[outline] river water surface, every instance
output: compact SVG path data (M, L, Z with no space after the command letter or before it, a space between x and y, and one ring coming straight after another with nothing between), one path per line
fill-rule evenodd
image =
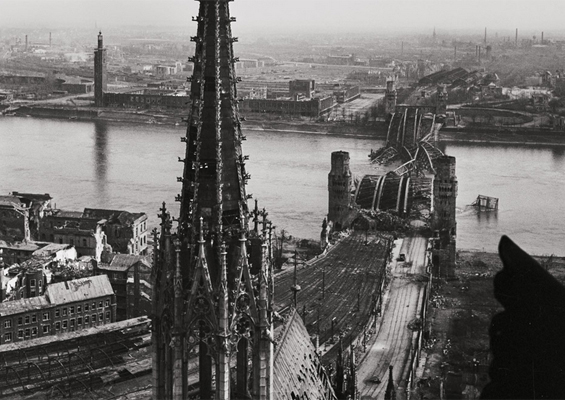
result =
M59 209L81 210L85 207L123 209L135 212L147 212L151 227L158 226L157 213L162 202L166 201L173 215L178 214L178 205L172 200L181 189L175 178L182 173L182 165L176 159L184 156L184 144L179 141L185 129L165 126L7 117L0 117L0 195L13 191L49 193ZM565 255L565 153L563 148L460 144L444 145L445 153L457 157L457 174L459 183L458 210L458 248L494 251L501 234L507 234L530 253ZM341 150L350 152L352 173L360 176L366 173L380 173L368 161L368 152L381 146L383 141L316 134L265 131L247 131L242 151L251 157L246 166L251 176L247 189L269 213L269 217L279 229L283 228L293 235L306 238L318 238L328 205L327 184L331 151ZM498 213L478 214L466 207L480 194L501 198Z

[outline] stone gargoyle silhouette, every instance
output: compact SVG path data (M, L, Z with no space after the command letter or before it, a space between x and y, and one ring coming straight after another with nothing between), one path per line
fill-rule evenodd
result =
M491 380L481 392L481 399L565 399L565 288L536 261L507 237L502 236L499 246L499 253L503 263L503 268L494 279L494 297L504 306L504 311L494 316L491 322L489 333L491 350L493 357L489 372Z

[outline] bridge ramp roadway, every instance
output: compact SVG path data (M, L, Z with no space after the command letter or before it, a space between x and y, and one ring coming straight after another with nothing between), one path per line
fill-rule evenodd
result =
M384 312L378 328L376 339L360 362L357 373L359 394L362 400L377 399L384 399L388 378L388 365L393 365L393 377L396 390L396 398L400 400L406 398L405 387L409 370L411 345L414 332L409 327L409 323L415 320L419 314L418 305L426 284L417 278L426 273L426 256L427 238L416 236L395 241L396 246L393 250L392 273L392 279L385 300ZM395 261L400 253L406 254L406 262Z

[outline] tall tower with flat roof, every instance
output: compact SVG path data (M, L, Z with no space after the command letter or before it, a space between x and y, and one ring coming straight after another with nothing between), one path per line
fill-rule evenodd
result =
M98 44L95 50L94 55L94 88L95 104L97 107L101 107L104 105L103 98L103 94L107 91L106 50L103 45L103 36L100 30L98 37Z

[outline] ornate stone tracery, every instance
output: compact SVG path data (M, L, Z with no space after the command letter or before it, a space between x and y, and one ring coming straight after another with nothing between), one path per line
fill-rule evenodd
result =
M249 230L247 199L245 185L248 179L241 149L242 135L236 96L236 81L231 32L231 23L236 20L229 15L229 0L199 0L199 16L192 19L198 23L197 35L190 39L196 43L193 74L190 80L192 101L188 110L187 133L181 140L186 146L183 173L177 180L182 183L182 192L176 199L181 202L176 233L172 231L172 220L163 203L160 234L155 233L153 280L153 343L154 349L153 372L154 398L182 400L188 396L188 360L198 353L200 398L230 399L230 380L235 377L238 396L250 396L254 399L272 399L272 391L268 379L270 362L264 362L272 357L272 320L271 315L272 289L270 263L265 244L260 262L252 267L248 259L249 237L267 244L266 216L264 212L263 232ZM231 369L230 361L233 357L236 367Z

